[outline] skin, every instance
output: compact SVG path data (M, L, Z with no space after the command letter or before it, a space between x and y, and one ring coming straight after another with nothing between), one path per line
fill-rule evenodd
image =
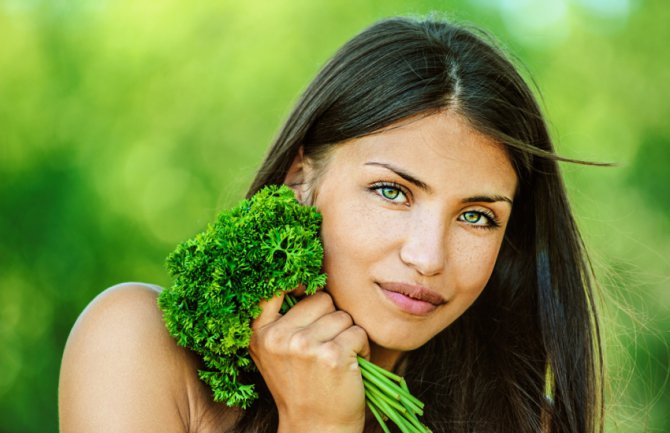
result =
M281 299L264 304L264 313L256 323L252 354L277 403L280 415L280 431L362 431L365 414L361 377L355 366L355 357L359 354L388 369L396 367L405 352L421 346L459 317L482 292L492 272L510 215L518 178L502 146L473 130L458 115L447 111L409 120L379 133L352 140L335 147L320 170L299 154L287 176L287 184L299 184L295 191L300 200L317 205L323 216L322 236L325 253L324 269L328 275L327 293L305 299L283 317L278 313ZM418 313L403 308L389 298L381 287L396 282L422 287L442 299L430 311Z
M319 168L299 154L285 178L301 201L315 204L323 214L324 266L329 278L326 290L302 300L284 316L279 313L282 297L263 303L263 314L253 323L254 333L249 350L277 404L281 432L363 432L366 420L363 386L356 359L359 355L389 369L401 369L403 353L419 347L454 321L475 301L490 277L512 208L511 202L518 181L502 146L470 129L465 121L448 111L408 120L378 133L336 145ZM176 344L164 327L156 301L160 287L132 283L113 287L102 293L87 307L74 326L64 352L59 387L60 432L192 432L229 431L240 412L213 402L207 387L197 379L198 358ZM423 287L444 301L420 313L408 311L390 299L381 287L394 281ZM493 216L499 226L489 229L486 215Z
M160 288L144 284L126 283L109 288L95 298L81 314L70 333L62 360L59 385L59 424L61 433L145 432L150 433L219 432L228 430L234 423L236 412L214 403L209 390L197 377L196 372L200 365L197 357L177 344L167 331L156 303Z

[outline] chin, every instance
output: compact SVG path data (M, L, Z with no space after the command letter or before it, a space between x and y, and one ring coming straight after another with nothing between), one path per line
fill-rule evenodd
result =
M393 330L388 333L382 333L376 334L372 333L368 333L371 342L375 345L386 350L402 352L408 352L419 348L428 342L433 337L425 338L421 338L415 335L411 336L404 336Z

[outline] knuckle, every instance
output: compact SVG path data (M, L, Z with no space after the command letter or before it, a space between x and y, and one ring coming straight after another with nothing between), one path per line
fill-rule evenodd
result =
M336 343L331 342L327 342L322 345L320 349L318 354L318 358L321 364L326 367L332 370L339 368L341 363L340 348Z
M314 295L312 296L319 295L316 299L316 300L319 304L321 306L325 309L330 312L335 311L335 306L332 298L330 294L329 294L324 291L319 291Z
M353 325L351 328L351 332L360 337L363 338L367 339L368 337L367 332L361 327L357 325Z
M352 337L351 338L355 340L360 344L367 345L368 343L368 336L366 331L362 328L359 326L355 325L348 329Z
M281 341L285 338L282 330L279 326L275 326L268 329L263 334L261 338L264 343L268 345L276 344Z
M290 353L302 354L303 355L308 353L310 349L311 345L311 341L309 337L303 332L296 332L290 339L288 345Z
M350 314L346 312L341 310L338 310L331 314L334 314L338 321L342 322L342 324L351 326L352 324L353 326L353 320Z
M282 348L286 339L284 331L280 327L274 326L265 330L261 333L253 333L250 343L249 348L252 353L257 353L264 352L272 354L278 354L282 352Z

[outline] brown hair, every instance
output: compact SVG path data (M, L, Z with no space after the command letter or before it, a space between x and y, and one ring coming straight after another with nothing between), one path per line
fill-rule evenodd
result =
M469 122L473 128L505 144L520 181L514 207L492 277L479 299L462 317L422 347L409 354L406 378L413 393L426 403L425 423L435 432L567 432L578 433L602 431L602 353L590 279L590 267L569 206L557 163L561 158L555 154L542 113L531 90L511 62L484 32L436 19L391 18L376 23L345 44L328 63L304 92L269 152L247 195L269 184L281 184L301 145L307 158L317 161L341 141L370 134L399 120L440 110L454 110ZM254 377L262 396L237 424L237 431L274 432L277 427L277 410L259 375Z

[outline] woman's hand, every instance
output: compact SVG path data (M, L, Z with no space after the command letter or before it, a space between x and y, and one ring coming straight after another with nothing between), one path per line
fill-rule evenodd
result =
M283 295L262 303L263 312L253 323L253 334L250 346L250 352L272 395L279 410L279 432L363 432L365 416L365 399L362 379L356 355L369 358L369 347L367 335L363 329L355 325L348 313L336 310L330 295L321 291L303 299L283 316L279 312L283 299Z

